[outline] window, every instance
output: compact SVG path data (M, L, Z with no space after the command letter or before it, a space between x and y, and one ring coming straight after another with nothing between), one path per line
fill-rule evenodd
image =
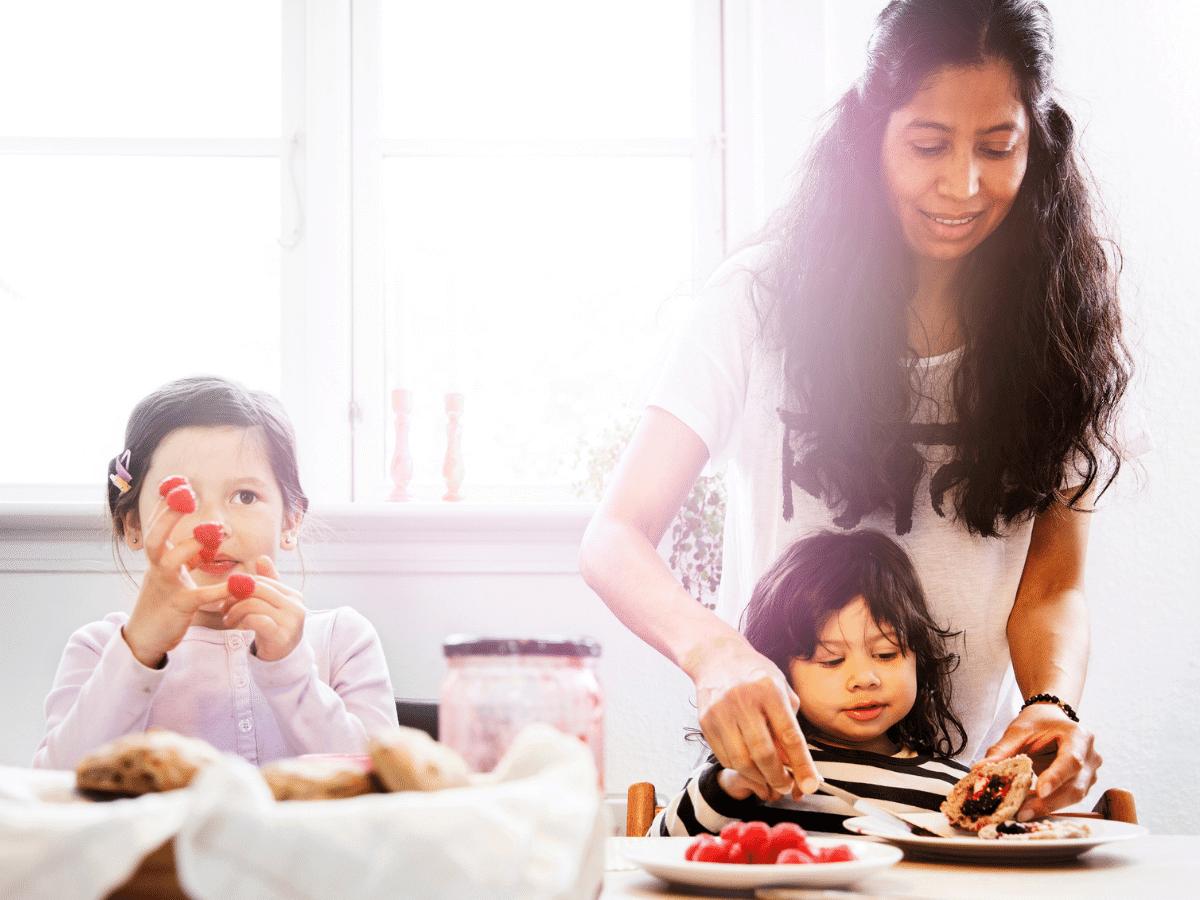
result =
M85 0L48 0L27 4L4 4L0 22L0 179L0 296L4 312L4 350L0 357L6 439L0 452L4 481L27 499L101 498L106 461L120 451L124 421L135 400L171 376L215 370L276 392L281 386L279 237L280 207L280 5L221 0L195 5L136 0L99 4Z
M24 89L0 97L0 277L10 341L0 360L8 422L30 424L31 442L0 447L10 498L97 498L107 458L121 450L121 429L133 403L165 380L200 371L218 372L281 394L298 427L306 487L318 501L387 499L395 437L391 392L412 391L409 444L418 499L441 496L447 391L465 394L463 443L468 499L569 499L575 446L645 389L651 365L694 285L723 251L719 3L714 0L615 0L601 5L543 0L374 0L103 4L52 0L0 12L0 71Z

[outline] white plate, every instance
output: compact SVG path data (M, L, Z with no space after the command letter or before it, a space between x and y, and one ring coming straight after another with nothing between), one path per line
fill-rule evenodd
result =
M689 886L741 890L773 885L787 885L822 888L846 885L893 865L902 858L902 850L892 846L849 839L809 836L809 844L816 848L841 844L848 845L857 858L853 861L804 864L734 864L687 861L683 854L695 837L660 837L642 838L619 847L621 854L640 868L666 881Z
M984 840L968 832L954 838L924 837L896 831L881 821L868 817L856 817L844 821L844 827L860 834L880 837L905 850L908 854L930 859L965 860L1038 863L1071 859L1086 851L1103 844L1138 837L1149 833L1145 827L1121 822L1090 818L1073 820L1089 827L1093 834L1082 838L1029 840ZM918 820L922 817L918 815L911 818Z

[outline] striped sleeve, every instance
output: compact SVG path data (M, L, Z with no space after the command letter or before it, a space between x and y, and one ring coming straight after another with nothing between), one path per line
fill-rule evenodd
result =
M901 812L936 811L953 785L968 772L966 767L952 760L927 757L891 757L872 753L867 760L849 750L837 753L821 748L812 748L814 762L825 779L864 798L878 802L881 807Z
M757 813L763 805L753 794L745 800L735 800L723 791L718 778L722 766L711 757L708 761L695 769L682 790L669 801L651 825L650 834L661 836L682 836L706 833L717 834L725 825L735 821L751 821L759 818Z
M847 833L842 822L859 814L839 799L822 794L807 795L800 802L787 798L764 804L754 796L737 801L724 792L719 783L720 764L712 757L692 772L685 785L657 815L648 833L652 836L686 836L707 833L717 834L725 825L735 821L762 821L770 825L791 821L812 832ZM953 760L921 756L890 756L814 745L808 745L819 773L827 780L893 811L910 812L937 810L952 786L969 770Z

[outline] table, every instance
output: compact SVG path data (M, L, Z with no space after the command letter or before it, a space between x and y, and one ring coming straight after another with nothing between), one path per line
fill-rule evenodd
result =
M852 889L860 893L917 900L1113 900L1192 898L1200 895L1200 835L1174 836L1151 835L1095 848L1071 862L1034 866L986 866L910 861L906 859L889 870L857 883ZM753 897L753 892L717 891L671 886L639 870L606 872L600 900L625 900L629 898Z

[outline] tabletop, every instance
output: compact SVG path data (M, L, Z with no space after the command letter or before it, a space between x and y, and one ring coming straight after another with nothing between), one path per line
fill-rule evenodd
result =
M1129 900L1133 898L1194 898L1200 884L1200 835L1178 836L1150 835L1093 849L1070 862L1036 865L996 865L952 864L903 860L892 868L854 884L852 891L884 898L911 898L915 900L1044 900ZM600 900L619 900L623 898L754 897L751 891L718 891L670 885L641 871L606 871Z

